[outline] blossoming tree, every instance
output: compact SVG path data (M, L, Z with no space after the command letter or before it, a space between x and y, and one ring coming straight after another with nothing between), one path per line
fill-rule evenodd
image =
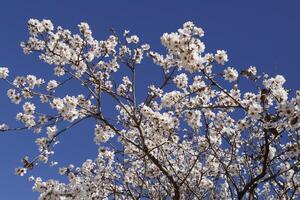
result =
M58 26L55 32L51 21L30 19L28 25L30 36L27 42L20 43L25 54L38 54L40 59L54 67L55 80L44 80L33 75L19 76L12 80L8 77L10 71L5 67L0 67L0 78L10 86L7 95L13 104L22 104L23 112L17 113L15 118L25 126L17 129L4 124L0 125L0 131L9 131L29 129L41 135L36 141L38 148L37 156L32 158L24 157L22 166L16 169L16 173L22 176L42 162L52 165L58 164L51 157L59 140L65 131L76 128L77 124L89 119L94 121L94 141L99 147L99 152L96 158L86 160L81 166L60 166L59 173L68 177L68 183L63 183L56 180L43 180L38 177L29 177L34 183L33 189L41 194L39 199L190 199L298 199L300 194L300 130L300 92L284 89L285 78L279 74L273 77L266 74L258 74L254 66L239 71L232 67L224 66L229 59L225 50L218 50L213 54L204 52L205 46L200 39L205 32L191 22L187 22L176 32L162 34L161 43L168 50L165 56L151 50L148 44L140 44L138 37L126 31L120 37L113 29L108 39L99 41L93 38L89 25L85 23L78 24L79 34L73 34L68 30ZM156 85L150 85L145 92L146 98L142 101L137 100L136 70L141 64L144 57L150 58L161 70L161 82ZM67 81L76 81L81 84L77 96L58 96L57 91L64 87ZM103 98L110 98L114 103L115 115L103 112ZM39 108L41 104L48 104L52 112L45 112ZM125 67L127 73L121 80L115 77ZM252 91L240 85L242 81L251 85Z

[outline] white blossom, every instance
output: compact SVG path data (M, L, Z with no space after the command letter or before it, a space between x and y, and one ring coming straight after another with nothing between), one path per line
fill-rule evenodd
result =
M48 82L47 86L47 90L52 90L56 88L57 86L58 88L58 84L56 80L52 80Z
M6 79L8 77L9 73L9 72L8 68L4 67L0 67L0 79Z
M57 131L57 127L55 126L51 126L53 127L47 127L47 134L49 139L51 139L56 135Z
M5 131L9 129L8 125L3 123L4 124L0 124L0 131Z
M231 67L229 67L225 69L224 72L224 79L229 81L230 82L236 81L238 77L238 73L237 70Z
M25 102L23 106L23 110L25 114L34 114L36 108L35 105L29 102Z
M228 61L228 56L226 51L224 50L217 50L217 52L214 57L215 57L216 62L219 64L224 65L226 61L227 63Z
M107 126L97 125L96 124L95 131L95 137L94 139L97 144L99 144L99 143L108 141L110 138L114 136L114 133L112 129L111 131L111 128Z

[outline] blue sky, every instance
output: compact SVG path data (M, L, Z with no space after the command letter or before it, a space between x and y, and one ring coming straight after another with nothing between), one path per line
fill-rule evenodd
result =
M285 1L273 0L254 0L250 1L230 0L224 1L218 0L153 0L149 1L141 0L112 0L108 1L92 0L79 1L75 0L53 0L49 1L29 0L2 0L0 6L0 22L1 26L0 39L0 65L10 66L11 75L24 74L35 74L47 78L51 78L48 72L52 71L50 67L38 60L36 55L25 56L19 46L20 41L25 41L28 37L26 23L29 18L51 19L55 25L60 25L71 30L76 30L78 23L84 21L89 23L93 31L95 38L103 39L109 34L108 30L111 26L121 33L125 29L129 29L133 33L141 36L142 41L150 43L154 50L163 51L159 38L163 33L177 30L184 22L190 20L204 29L206 33L204 40L208 51L213 52L217 49L224 49L228 51L230 61L228 65L244 68L254 64L260 72L265 71L271 74L283 74L287 79L287 88L299 88L300 58L299 54L300 40L300 2L296 0ZM14 175L14 168L20 164L20 159L27 154L32 156L36 154L36 147L33 141L37 136L30 132L24 131L0 135L0 200L36 199L37 195L31 191L31 185L25 178L21 178ZM86 159L95 157L98 148L92 143L92 129L85 125L63 136L62 142L57 148L57 159L63 163L73 162L79 163ZM6 85L0 82L0 120L13 124L15 115L20 109L10 104L6 94ZM45 177L58 177L54 175L57 169L49 169L42 165L31 173ZM156 77L151 66L145 66L148 81Z

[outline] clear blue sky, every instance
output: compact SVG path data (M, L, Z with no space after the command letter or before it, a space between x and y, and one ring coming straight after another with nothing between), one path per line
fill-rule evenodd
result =
M85 21L89 23L96 38L101 39L108 35L108 30L111 26L120 31L128 28L133 33L140 35L143 41L150 43L155 50L162 50L159 38L163 32L175 31L184 22L190 20L203 27L206 33L204 40L209 51L214 51L218 49L224 49L228 51L230 60L229 65L245 68L251 65L256 65L259 71L265 71L272 74L283 74L287 79L287 86L291 88L299 88L300 56L299 52L300 42L300 2L296 0L283 1L275 0L254 0L250 1L232 0L152 0L111 0L107 1L93 0L54 0L48 1L34 0L2 0L0 7L0 22L1 26L0 39L0 65L9 66L13 75L22 74L36 74L50 78L48 74L51 70L34 55L25 56L19 46L20 42L26 40L28 36L26 23L29 18L50 19L56 24L72 30L76 29L79 22ZM37 198L37 193L31 192L31 185L26 179L14 176L14 168L20 164L20 160L25 154L34 155L38 152L33 141L37 136L29 132L17 132L0 135L0 200L29 200ZM92 143L93 135L92 128L87 128L86 124L63 136L62 143L57 148L57 160L61 161L66 160L76 163L80 163L87 158L94 158L97 152L97 147ZM15 115L20 109L10 104L6 96L6 85L0 82L0 120L13 124ZM49 170L41 164L33 173L47 178L56 173L57 168ZM155 76L148 67L147 77Z

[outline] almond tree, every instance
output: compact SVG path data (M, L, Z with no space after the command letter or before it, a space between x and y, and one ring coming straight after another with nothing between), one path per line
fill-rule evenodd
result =
M12 80L8 79L9 71L7 67L0 67L0 78L10 86L7 95L13 104L22 104L23 112L17 113L16 117L25 127L10 128L7 124L0 125L0 131L13 131L29 129L41 135L35 142L38 146L37 156L32 158L24 157L22 166L16 169L16 173L22 176L42 163L57 165L52 155L58 142L69 136L62 135L88 119L94 122L94 141L99 147L98 158L88 159L80 166L60 166L59 173L68 177L68 184L53 180L44 181L39 177L29 177L34 183L33 189L41 194L39 199L157 199L298 199L300 194L300 117L300 91L288 90L284 88L285 79L282 75L270 76L263 73L259 74L254 66L239 71L235 68L226 66L228 59L226 51L218 50L214 53L205 53L205 44L200 40L204 33L203 29L195 26L192 22L187 22L176 32L162 34L161 42L168 52L164 55L151 50L149 44L140 44L139 37L126 31L120 37L114 29L106 40L95 40L87 23L79 23L79 31L76 35L59 26L55 31L51 21L32 19L28 20L29 40L20 44L26 54L36 53L40 59L53 67L55 78L51 80L45 80L33 75L19 76ZM152 60L157 65L152 68L161 68L160 83L151 85L141 94L136 92L138 86L136 76L146 76L135 71L142 65L143 58ZM79 83L77 96L57 95L58 90L66 91L66 82ZM116 112L107 113L102 110L104 98L109 98ZM43 111L40 104L48 104L49 108ZM251 84L251 92L243 83ZM121 79L116 77L127 72ZM147 96L141 101L139 96Z

